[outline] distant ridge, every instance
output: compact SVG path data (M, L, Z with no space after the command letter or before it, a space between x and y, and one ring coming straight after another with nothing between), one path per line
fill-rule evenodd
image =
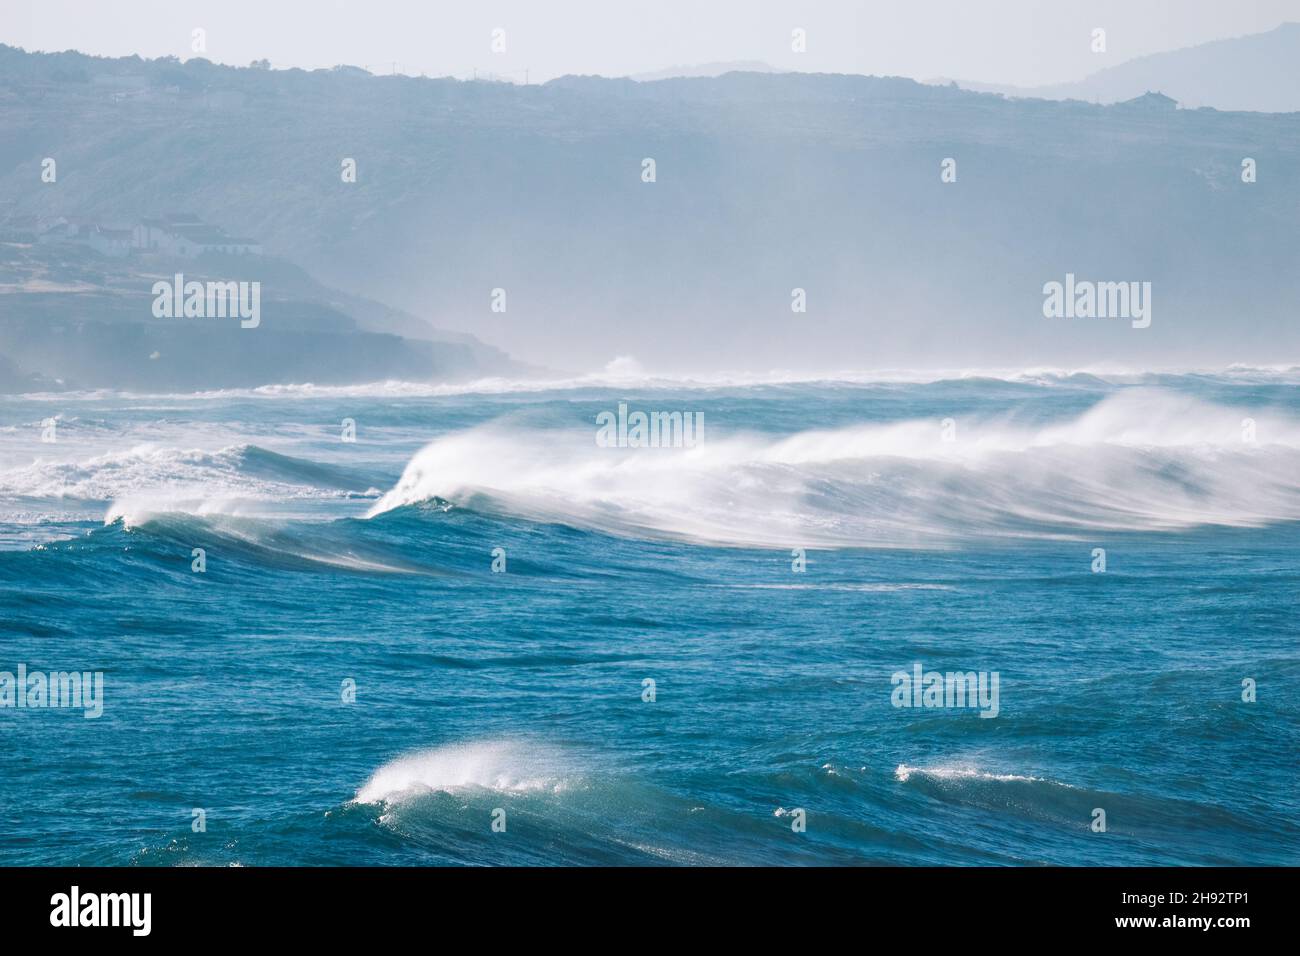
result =
M656 81L568 76L536 85L224 67L210 63L27 53L0 45L0 199L14 220L67 217L112 224L183 209L232 234L256 237L267 258L283 260L355 297L385 303L435 329L457 330L533 364L585 371L627 354L648 367L688 373L717 370L720 355L736 370L889 367L1271 364L1300 352L1300 232L1300 115L1175 108L1184 92L1163 83L1143 84L1121 106L1009 98L891 77L751 72ZM1087 283L1150 283L1154 305L1149 329L1125 321L1046 316L1044 286ZM48 310L9 294L0 307L16 344ZM395 316L346 306L338 309L372 332L410 334ZM242 267L231 278L264 280L267 303L286 295L287 275L253 276ZM22 371L86 379L22 357L0 346ZM177 347L149 342L134 351L145 369ZM58 157L58 185L41 183L42 157ZM56 252L50 246L8 253L20 263ZM55 278L70 286L88 262L73 262ZM305 353L359 358L360 349L327 347ZM341 179L341 163L355 157L357 182ZM143 277L129 280L139 296L150 289ZM70 354L51 339L49 356Z
M938 79L930 82L937 84L955 83L966 90L1001 93L1008 96L1059 100L1074 99L1105 104L1132 100L1149 90L1161 90L1185 108L1209 107L1221 110L1268 112L1300 112L1300 23L1287 22L1265 33L1214 41L1177 50L1143 56L1097 72L1078 82L1034 87L1017 87L958 80Z
M696 78L705 77L710 78L720 76L730 72L775 73L786 72L761 61L731 61L727 62L715 62L685 66L675 66L656 71L632 75L627 78L640 82L644 82L675 78Z

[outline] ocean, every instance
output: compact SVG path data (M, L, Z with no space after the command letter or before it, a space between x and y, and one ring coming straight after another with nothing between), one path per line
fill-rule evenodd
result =
M491 381L460 385L287 386L181 395L82 393L0 396L0 865L853 864L1103 865L1300 864L1300 627L1300 369L1231 368L1212 372L909 374L697 380L609 375L543 383ZM691 448L598 441L598 419L624 410L696 416ZM19 670L103 675L97 706L42 706ZM954 694L953 674L974 679L966 699Z

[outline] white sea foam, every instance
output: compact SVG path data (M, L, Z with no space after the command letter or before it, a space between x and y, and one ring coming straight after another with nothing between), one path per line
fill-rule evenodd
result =
M599 371L583 374L518 377L493 376L453 383L387 380L347 385L325 385L306 382L174 393L143 393L105 389L24 394L23 399L47 401L118 399L155 399L184 402L229 399L378 398L432 398L466 395L527 393L599 388L638 389L707 389L794 385L906 385L979 379L1046 386L1069 384L1081 376L1091 376L1113 384L1136 385L1147 383L1162 375L1194 375L1234 382L1300 383L1300 365L1253 366L1233 365L1224 368L1172 367L1165 369L1139 369L1111 364L1074 367L963 367L924 369L852 369L822 372L776 369L760 372L740 371L705 374L678 374L647 371L631 357L619 356Z
M403 756L381 766L357 792L353 802L368 804L383 802L395 802L429 792L456 792L473 789L513 792L559 791L573 778L560 753L554 749L523 741L505 740L452 744Z
M245 444L230 445L214 451L175 448L143 442L123 450L78 456L75 449L57 445L48 446L48 454L23 465L0 469L0 499L13 502L0 517L11 523L31 508L18 506L23 501L110 502L104 520L106 524L119 520L135 525L152 516L172 512L206 515L266 514L288 503L306 504L378 496L378 490L352 491L338 485L346 481L331 481L327 467L282 456ZM54 458L57 453L74 457Z
M899 546L937 544L965 535L1076 536L1107 530L1170 530L1205 524L1251 527L1300 518L1300 423L1278 412L1255 412L1257 441L1242 441L1242 412L1156 388L1131 388L1108 396L1072 420L1034 425L1007 418L962 418L954 442L942 441L937 418L810 429L781 437L744 430L745 421L711 421L708 440L691 449L615 449L596 447L592 432L582 429L525 430L497 422L441 437L412 457L398 483L375 504L369 515L432 499L623 534L654 534L720 543L780 547Z
M0 496L52 499L105 500L138 491L203 487L212 495L214 490L227 489L247 497L279 498L321 494L322 490L300 482L248 476L242 466L250 446L234 445L214 451L179 449L150 444L138 444L130 448L71 461L40 457L29 464L0 471Z
M895 771L895 779L901 782L908 782L914 775L940 781L1035 782L1053 783L1058 786L1071 787L1067 784L1063 784L1033 776L1009 773L994 773L983 771L969 764L945 764L929 767L912 767L905 764L899 764Z

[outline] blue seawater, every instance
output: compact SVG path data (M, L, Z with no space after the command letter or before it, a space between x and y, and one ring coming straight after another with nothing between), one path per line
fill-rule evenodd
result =
M0 706L0 864L186 865L337 864L1300 864L1300 628L1300 372L1233 369L1198 373L899 376L738 382L595 378L545 384L298 386L188 395L50 394L0 397L0 670L103 672L102 716L87 719L84 709ZM619 408L703 414L704 430L694 448L600 447L596 417ZM998 674L997 717L970 706L898 706L896 674L924 671Z

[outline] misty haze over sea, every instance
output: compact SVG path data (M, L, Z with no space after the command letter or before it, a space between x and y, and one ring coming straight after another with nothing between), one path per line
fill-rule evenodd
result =
M482 24L458 7L426 33L429 61L378 64L383 17L342 4L305 28L270 9L240 23L214 6L206 27L143 16L130 40L89 8L63 28L34 5L0 32L0 722L8 747L0 789L0 865L865 865L1274 866L1300 863L1300 672L1295 615L1300 569L1300 110L1300 29L1269 2L1247 17L1197 2L1162 35L1145 9L1096 25L1073 6L970 31L1005 56L953 46L943 63L903 10L877 22L851 4L829 4L800 26L778 4L756 3L738 37L671 43L624 11L572 19L616 53L555 36L560 15Z

